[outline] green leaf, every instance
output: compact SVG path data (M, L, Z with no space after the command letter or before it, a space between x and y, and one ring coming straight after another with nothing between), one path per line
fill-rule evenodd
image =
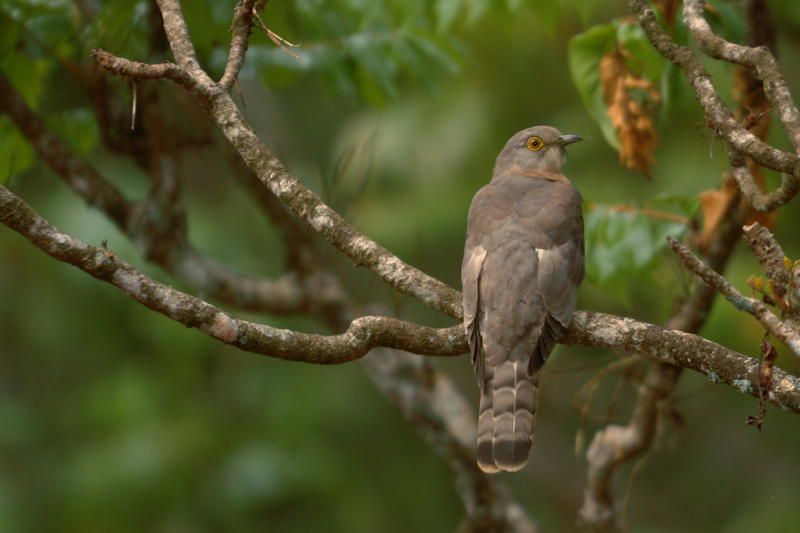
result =
M78 157L85 157L97 144L99 140L99 129L96 119L96 115L86 108L63 111L58 118L50 117L47 121L48 127L61 137Z
M220 47L227 51L230 41L230 35L229 30L235 5L231 0L222 1L216 0L194 0L190 2L182 2L183 14L191 35L193 44L198 55L201 59L211 54L215 48ZM264 34L259 30L254 30L255 34Z
M593 20L596 20L595 13L598 9L598 7L604 7L608 4L607 0L573 0L570 3L579 16L584 26L587 26L591 24Z
M35 61L26 56L15 53L10 53L0 58L0 70L10 81L13 86L18 90L25 100L27 105L34 111L38 110L40 102L45 90L46 74L49 70L48 61L43 58Z
M20 25L14 22L8 17L0 15L0 58L2 57L7 53L12 52L17 43L21 29Z
M727 40L736 43L745 42L746 34L746 27L741 5L739 4L735 5L728 1L716 0L711 0L707 2L711 7L711 10L706 12L708 20L715 32Z
M530 4L530 8L535 14L537 19L542 23L549 33L551 37L555 36L561 12L559 2L551 1L535 2ZM522 2L517 2L513 3L509 0L509 10L513 13L521 6Z
M655 85L659 82L664 65L665 60L655 49L640 26L623 22L619 24L617 35L618 40L628 52L632 54L636 60L632 65L629 61L629 67L638 74L646 76Z
M662 75L668 62L655 49L639 26L621 19L617 19L608 24L594 27L582 34L573 37L570 41L568 49L568 57L571 76L575 85L588 112L600 127L606 141L614 148L619 150L619 142L607 112L608 110L603 97L599 66L604 55L612 51L618 46L622 46L629 55L627 63L631 71L648 80L661 89L664 99L668 99L674 85L672 77L662 82Z
M681 222L647 215L642 210L626 211L613 210L600 207L587 213L585 218L586 258L586 275L589 280L624 302L629 303L631 281L643 283L653 283L652 272L658 267L660 254L668 248L667 235L679 238L687 231L687 225ZM654 205L673 205L682 203L676 197L655 199ZM688 209L691 202L687 201L684 206Z
M0 184L6 183L10 177L26 170L30 167L34 160L34 151L32 147L8 117L4 115L0 117L0 150Z
M467 51L459 47L456 42L448 39L443 36L431 33L410 32L410 43L419 49L422 53L440 66L447 74L455 74L459 72L462 63L467 55Z
M664 211L675 212L688 218L695 216L698 212L700 208L700 200L699 196L687 197L669 194L663 194L654 197L648 200L645 205L653 209Z
M438 91L437 73L429 57L418 47L414 46L414 39L408 38L398 38L391 41L391 47L393 55L402 63L415 79L421 82L429 92L434 94Z
M51 2L49 9L38 11L36 15L28 15L24 21L26 33L35 35L36 40L47 44L52 52L63 48L65 52L72 52L75 47L74 42L76 31L76 22L75 7L69 2Z
M314 31L302 47L292 50L306 59L305 65L290 64L272 52L252 52L258 46L273 46L263 37L254 36L248 51L248 61L243 68L257 68L259 77L268 85L294 81L299 75L320 74L327 90L339 94L347 94L379 107L397 98L401 84L410 78L435 93L442 75L459 71L467 55L466 48L451 34L455 25L468 25L470 18L492 6L504 11L509 7L508 0L443 0L432 2L421 0L390 0L386 2L371 2L367 0L298 0L272 12L267 23L271 29L278 28L289 36L302 35L310 29ZM214 51L212 63L217 70L225 63L225 54Z
M361 92L365 100L376 107L382 107L387 99L395 99L397 94L395 82L398 70L397 62L389 53L388 47L384 46L384 43L367 34L355 34L348 39L350 46L348 47L355 64L357 78L360 82Z
M436 17L436 26L438 31L442 32L450 29L454 24L457 18L460 14L462 10L463 4L463 0L440 0L435 3L434 10Z
M286 86L293 83L313 69L315 65L321 62L320 56L330 50L325 47L318 47L311 49L307 52L302 52L303 60L292 56L270 42L265 45L252 45L248 47L247 58L243 71L249 76L253 70L257 72L260 79L265 86ZM216 53L212 62L217 70L223 70L228 54Z
M112 53L134 60L142 60L147 57L149 45L149 27L147 23L147 16L150 5L147 1L112 0L104 4L89 26L87 44L89 48L101 48Z
M610 120L607 114L607 108L603 99L600 77L598 67L603 55L613 50L616 44L617 34L617 26L612 23L606 25L596 26L584 33L576 36L571 39L568 46L568 62L571 76L575 85L588 112L600 127L606 141L615 149L619 150L619 143Z
M491 0L467 0L468 11L467 22L469 24L475 24L480 18L484 16L490 6Z

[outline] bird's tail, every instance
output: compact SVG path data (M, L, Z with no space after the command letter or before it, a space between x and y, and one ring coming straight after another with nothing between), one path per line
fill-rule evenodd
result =
M539 373L528 377L528 362L514 361L511 356L497 369L485 368L485 382L481 395L478 428L477 463L483 471L491 473L501 470L516 471L525 466L531 445L538 399Z

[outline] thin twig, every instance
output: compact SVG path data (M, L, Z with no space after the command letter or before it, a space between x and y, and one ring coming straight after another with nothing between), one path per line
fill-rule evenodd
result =
M131 122L131 130L135 129L137 110L138 95L137 86L137 80L133 79L131 83L132 87L132 99Z
M113 74L130 77L136 79L168 79L190 90L194 89L199 84L185 70L173 63L165 62L158 64L148 64L129 60L114 55L101 49L94 49L91 56L104 68Z
M800 336L770 311L768 307L757 299L745 297L736 289L721 275L710 268L701 261L686 247L672 237L667 237L673 250L680 258L686 267L715 289L739 310L751 314L758 319L766 329L785 344L800 358Z
M237 4L234 12L233 21L231 29L232 35L228 58L223 75L219 81L219 84L227 93L235 82L238 90L238 76L244 62L245 54L247 49L254 10L254 5L257 0L244 0Z
M271 40L285 52L296 59L303 60L303 58L295 54L286 48L286 46L295 47L301 46L310 33L309 31L298 44L293 44L287 40L281 37L266 26L254 8L253 12L253 16L257 21L261 29L269 36Z

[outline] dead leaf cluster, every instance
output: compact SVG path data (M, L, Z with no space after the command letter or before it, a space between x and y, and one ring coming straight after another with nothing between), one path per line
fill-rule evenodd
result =
M603 56L598 67L600 76L603 99L608 109L607 113L609 117L620 144L620 163L627 168L641 171L650 180L649 164L655 160L651 153L658 143L658 137L652 117L652 110L661 103L661 97L651 81L641 77L630 68L628 61L635 61L624 49L619 48Z

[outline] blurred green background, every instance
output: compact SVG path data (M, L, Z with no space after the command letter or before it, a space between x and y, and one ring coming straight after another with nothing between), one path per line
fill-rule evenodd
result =
M145 309L111 287L43 254L4 226L0 230L0 531L337 531L358 532L453 531L464 513L448 470L389 401L377 391L359 363L324 368L241 353ZM565 172L584 196L586 208L623 204L644 205L655 197L676 196L692 200L699 192L717 187L727 161L723 147L698 136L703 111L689 90L677 89L658 117L659 144L651 180L619 166L618 157L582 104L566 64L569 38L629 13L625 1L433 1L272 0L263 15L270 28L293 43L313 29L294 60L262 34L254 34L241 79L245 118L294 176L342 212L360 231L422 270L458 289L466 214L472 195L489 179L496 155L513 132L544 123L593 139L571 146ZM629 522L633 531L790 531L800 522L799 419L770 406L762 434L743 423L757 412L757 401L687 370L675 394L682 418L638 472L631 489ZM145 196L149 182L134 166L102 150L91 111L53 55L87 62L90 47L101 47L134 60L162 61L146 55L148 2L102 1L90 26L75 23L78 3L0 1L3 73L25 79L30 105L49 120L71 126L75 149L132 199ZM581 418L572 407L573 397L598 369L621 355L582 347L560 347L546 368L532 459L524 472L500 476L544 531L573 531L583 494L586 461L574 451ZM279 239L227 173L217 152L198 150L183 161L191 243L209 255L241 271L260 276L278 276L283 262ZM60 230L97 246L105 239L112 251L165 284L176 283L167 273L145 262L134 247L101 213L89 208L17 141L9 122L2 122L5 184ZM645 267L607 266L612 275L585 281L578 307L663 323L691 281L673 258L656 249ZM380 302L410 321L440 328L453 321L390 289L332 249L325 256L332 269L340 269L360 305ZM202 64L220 76L234 1L183 3ZM718 300L702 335L727 347L757 358L763 331L756 321ZM800 6L793 0L769 2L779 19L779 58L791 88L800 91ZM634 389L613 376L601 389L594 411L601 417L613 403L612 421L626 420ZM194 103L170 82L157 82L176 135L186 134ZM775 231L789 258L800 259L798 201L780 210ZM433 362L455 379L477 408L477 391L467 358ZM748 276L762 272L742 244L725 274L744 293ZM230 310L238 316L276 326L325 332L325 326L304 318L257 316ZM719 90L728 99L731 68L708 62ZM778 343L780 368L797 374L797 361ZM622 249L653 247L652 242L631 237ZM788 150L785 134L773 126L772 143ZM714 2L736 18L738 3ZM119 99L131 98L123 82L115 79ZM631 234L638 235L643 220L631 219ZM676 88L684 83L680 73L670 72ZM624 491L630 466L617 487ZM587 436L601 424L588 423Z

